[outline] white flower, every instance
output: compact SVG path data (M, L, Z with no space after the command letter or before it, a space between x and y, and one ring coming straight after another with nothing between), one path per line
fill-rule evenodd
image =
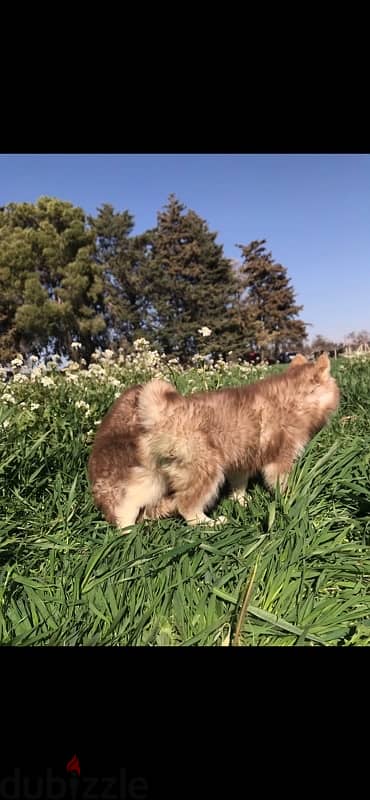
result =
M76 401L75 402L75 407L78 408L82 408L88 410L90 410L90 407L88 403L87 403L83 400L78 400Z
M17 355L11 362L11 366L19 366L23 365L23 357L21 354L17 354Z
M63 368L62 372L67 375L68 373L73 372L77 372L81 369L79 363L75 362L68 362L68 363L65 368Z
M73 343L72 341L71 348L73 349L77 349L75 350L81 349L82 346L80 342L76 341L74 341Z
M38 403L31 403L30 408L31 411L38 410L36 409L40 408L40 404Z
M36 379L42 375L43 370L41 366L38 366L34 368L31 373L31 381L35 381Z
M103 352L103 356L108 360L112 359L114 355L114 353L113 351L109 349L105 349Z
M47 376L42 376L40 380L41 384L46 387L53 386L54 388L55 384L54 381L51 377Z
M198 329L198 333L202 335L204 337L208 337L212 334L212 330L207 327L208 326L203 326L202 328Z
M9 402L15 404L16 402L16 400L13 395L7 392L5 392L1 395L1 399L6 402Z
M30 356L30 360L32 363L36 363L38 361L38 357L34 355L32 355Z
M87 373L85 373L85 375L87 374L98 377L102 377L106 374L102 366L97 364L90 364Z
M143 337L138 339L133 343L133 344L135 351L139 351L139 350L147 348L149 346L149 342Z
M19 373L13 376L13 382L24 382L28 381L28 379L27 375Z
M10 420L9 419L5 419L3 423L2 422L3 428L7 428L10 424Z

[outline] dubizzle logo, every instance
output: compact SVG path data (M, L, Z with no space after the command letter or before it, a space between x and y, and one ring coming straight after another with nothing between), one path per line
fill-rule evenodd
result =
M45 798L49 800L61 800L65 798L71 800L126 800L148 800L149 796L147 779L143 776L129 777L126 768L120 768L118 775L111 777L91 777L81 774L80 761L75 753L66 765L67 779L54 774L51 768L46 768L46 774L42 776L32 776L23 775L20 768L15 768L12 775L6 776L0 780L0 800L37 800Z
M66 768L67 772L74 773L76 773L80 778L80 764L78 759L76 755L74 755L71 760L67 763Z

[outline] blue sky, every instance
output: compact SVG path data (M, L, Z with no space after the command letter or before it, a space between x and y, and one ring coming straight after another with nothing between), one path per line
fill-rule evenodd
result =
M34 202L42 195L51 195L81 206L93 215L99 205L109 202L118 210L128 209L135 216L135 232L141 232L156 224L156 214L172 191L188 207L193 209L208 222L210 229L218 232L218 242L223 244L225 255L232 258L240 257L235 243L247 244L253 239L265 238L274 258L286 267L296 292L298 302L304 306L301 318L311 323L310 338L318 332L338 340L353 330L370 329L370 155L271 154L267 155L227 154L140 154L136 155L108 154L4 155L0 156L0 205L23 201Z

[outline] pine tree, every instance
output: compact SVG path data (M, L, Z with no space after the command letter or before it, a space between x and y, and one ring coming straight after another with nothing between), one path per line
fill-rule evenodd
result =
M102 311L103 295L103 284L100 267L93 260L94 237L87 227L83 210L67 202L43 196L36 204L24 203L11 203L0 211L0 354L3 361L19 350L25 353L32 351L40 352L45 348L51 348L62 354L68 354L73 339L77 339L82 343L84 355L89 357L105 327Z
M97 217L89 217L89 222L95 237L95 259L103 271L104 281L104 316L111 343L131 343L136 335L140 334L143 323L145 302L143 282L143 266L146 256L146 235L131 236L135 220L128 211L116 212L110 204L104 204L98 211Z
M247 245L237 245L242 250L243 260L239 273L240 297L240 315L249 338L249 346L259 349L263 355L271 354L276 357L279 351L302 347L303 340L307 337L306 324L298 316L303 307L296 304L294 290L288 277L286 268L274 261L271 253L266 250L265 246L266 240L256 240Z
M223 256L223 246L216 244L217 233L209 231L207 223L191 210L185 211L185 206L171 194L167 204L158 214L157 227L146 235L150 243L149 254L145 264L146 284L145 294L146 300L145 324L151 337L162 351L179 355L185 360L197 352L208 353L232 349L234 329L237 325L233 304L236 288L236 283L229 260ZM199 330L206 334L210 329L211 335L202 335Z

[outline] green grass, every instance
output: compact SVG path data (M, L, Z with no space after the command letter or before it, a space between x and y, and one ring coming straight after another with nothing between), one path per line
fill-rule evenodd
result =
M147 522L134 526L128 535L120 535L102 519L90 499L86 468L96 420L100 420L119 390L155 373L139 363L121 367L111 364L105 367L106 380L79 372L53 377L54 385L43 385L40 379L0 384L0 643L10 645L233 646L369 646L370 640L370 363L337 361L334 366L342 391L341 407L329 425L313 440L295 467L285 496L270 495L257 480L250 488L249 507L243 508L224 497L214 513L228 515L228 523L218 528L188 528L182 520ZM175 366L166 369L181 390L236 384L260 377L260 372L235 366L181 371Z

